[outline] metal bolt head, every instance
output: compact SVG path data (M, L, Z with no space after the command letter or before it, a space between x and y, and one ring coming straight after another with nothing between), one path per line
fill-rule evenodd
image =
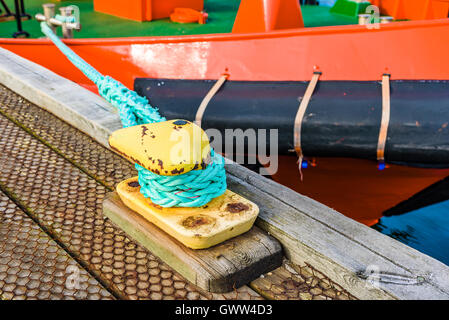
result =
M71 16L73 13L73 8L70 6L66 7L61 7L59 8L61 15L66 16Z
M49 9L55 8L55 4L53 3L46 3L42 5L44 9L48 8Z
M383 16L381 17L380 18L380 23L388 23L393 22L393 17L389 16Z

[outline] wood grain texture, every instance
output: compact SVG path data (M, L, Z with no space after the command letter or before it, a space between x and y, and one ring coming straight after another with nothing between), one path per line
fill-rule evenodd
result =
M353 220L314 200L299 194L290 189L236 164L229 164L227 168L228 188L257 203L260 209L259 217L255 224L267 231L282 243L286 257L294 263L301 265L307 263L330 278L359 299L449 299L449 267L438 261L414 249ZM380 275L396 275L409 279L420 277L425 279L424 283L414 284L412 280L408 285L403 283L379 282L373 284L360 275L371 269L379 270Z
M262 274L270 271L282 265L282 249L278 241L256 227L245 233L208 249L198 250L189 249L142 217L125 206L115 192L107 197L103 203L104 213L111 221L122 229L131 237L153 253L188 280L203 289L212 292L229 292L255 279Z
M123 128L115 108L99 96L88 90L83 88L82 94L79 94L79 86L75 83L54 73L46 68L31 62L0 47L0 82L4 85L38 106L64 120L76 128L92 137L103 145L107 145L110 132Z

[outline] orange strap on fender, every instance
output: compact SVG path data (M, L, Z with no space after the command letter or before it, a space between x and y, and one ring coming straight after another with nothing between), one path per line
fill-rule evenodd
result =
M311 81L310 81L299 106L295 119L294 126L294 147L301 163L303 157L301 145L301 129L304 116L308 105L312 95L313 95L315 88L321 74L321 72L316 71L313 75Z
M223 74L216 82L213 86L209 91L202 101L196 113L195 120L195 124L196 124L201 127L201 124L202 118L207 106L213 97L215 95L225 82L229 76L228 74Z
M388 128L390 120L390 74L384 74L382 78L382 116L379 134L377 150L377 160L384 162L385 148L387 138Z

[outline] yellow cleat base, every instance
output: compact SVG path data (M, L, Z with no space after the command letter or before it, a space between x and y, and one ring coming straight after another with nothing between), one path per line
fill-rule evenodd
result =
M250 230L258 214L259 210L258 206L252 202L229 190L219 197L214 199L205 206L197 208L164 208L152 203L150 199L144 197L140 192L140 187L137 176L118 183L117 192L123 202L127 207L136 212L186 246L193 249L201 249L208 248L229 239L237 236Z

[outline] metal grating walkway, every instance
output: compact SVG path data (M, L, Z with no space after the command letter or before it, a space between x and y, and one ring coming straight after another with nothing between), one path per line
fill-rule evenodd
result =
M89 274L54 241L29 217L14 203L4 193L0 192L0 243L0 294L3 299L112 299L113 297L98 281Z
M89 137L53 115L30 103L0 84L0 227L0 298L7 299L22 298L53 299L101 299L263 299L260 295L247 286L226 294L213 294L205 292L185 280L164 263L129 238L102 215L102 201L106 193L111 192L117 183L136 174L133 165L100 145ZM331 291L320 290L310 285L303 286L302 282L322 283L325 276L296 277L293 283L290 278L283 279L270 273L250 285L266 298L285 299L339 299L354 298L329 280ZM74 289L68 289L66 284L75 282L78 286ZM289 278L291 273L283 271ZM33 250L26 248L35 245ZM311 294L306 294L314 288Z

